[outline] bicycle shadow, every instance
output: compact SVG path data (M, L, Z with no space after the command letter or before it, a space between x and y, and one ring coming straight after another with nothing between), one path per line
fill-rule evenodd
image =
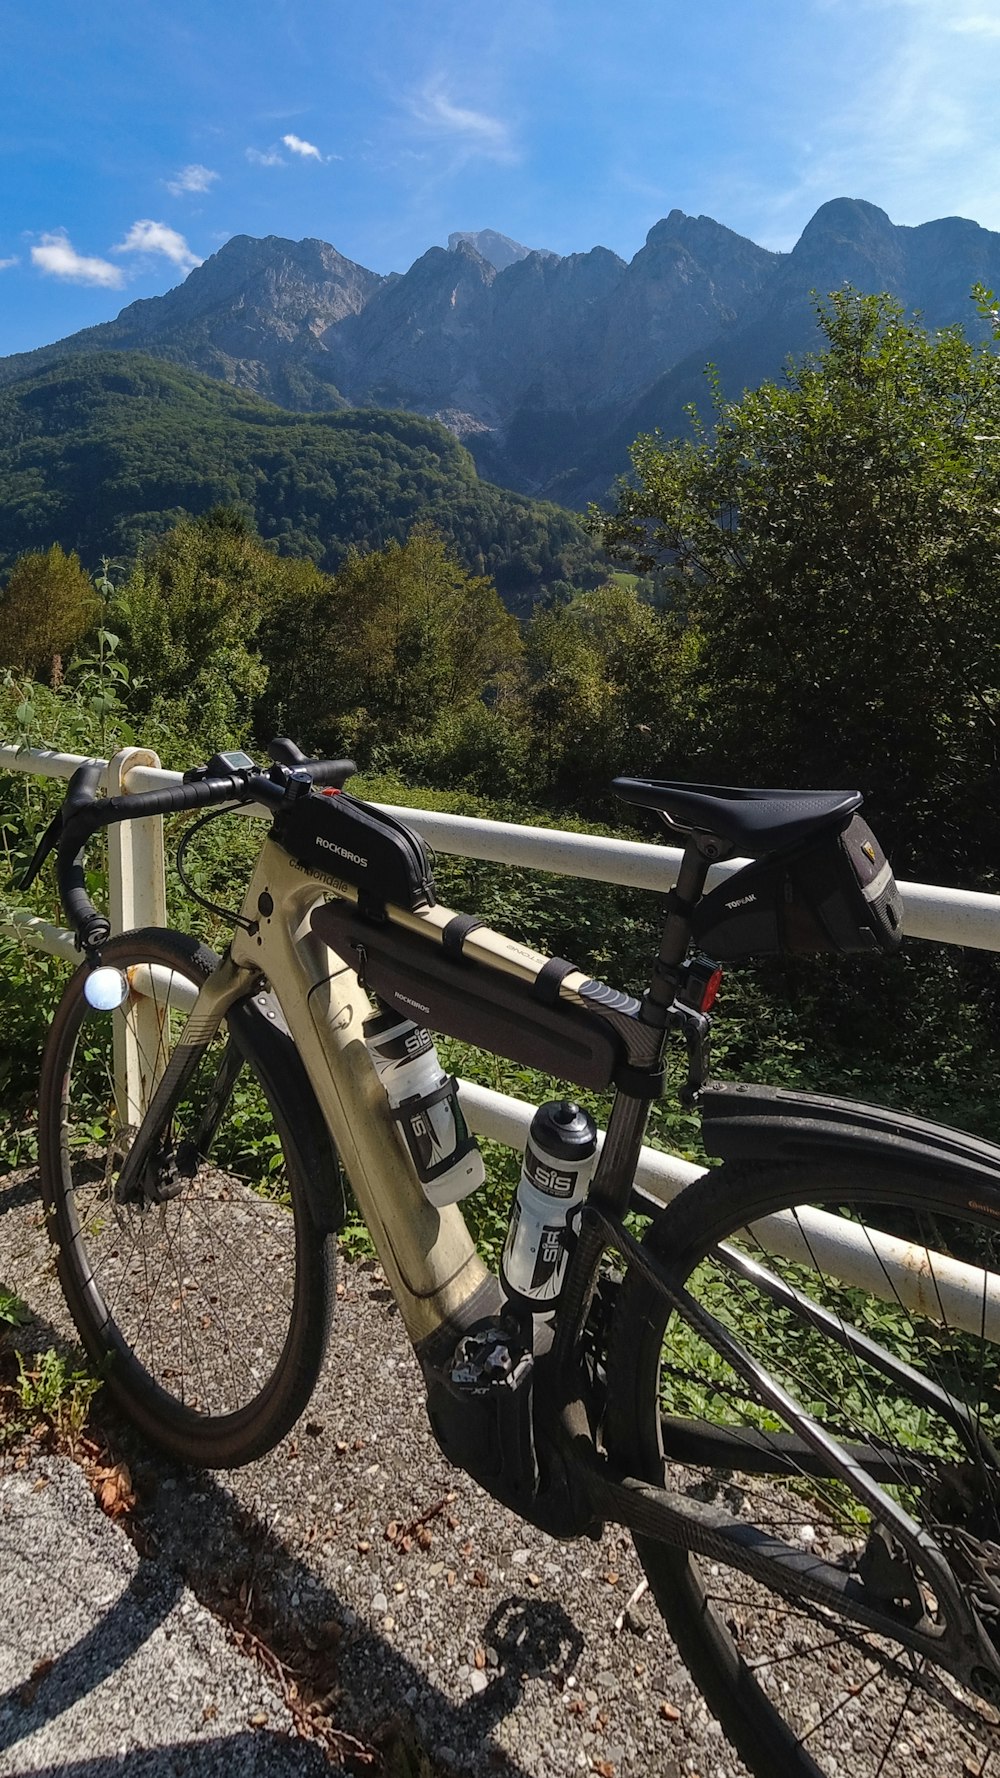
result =
M125 1669L179 1602L186 1585L205 1609L226 1621L233 1597L247 1575L280 1575L282 1597L304 1601L279 1629L283 1640L308 1640L317 1628L340 1627L322 1683L331 1698L330 1715L337 1726L372 1749L385 1749L392 1769L419 1771L461 1773L489 1770L497 1778L531 1778L530 1771L493 1741L494 1730L516 1707L525 1681L543 1679L560 1691L584 1649L584 1636L561 1605L511 1593L476 1633L492 1657L481 1689L458 1704L376 1630L361 1623L342 1598L269 1528L208 1474L191 1475L158 1456L130 1429L99 1408L93 1418L131 1465L141 1494L139 1512L147 1546L129 1583L87 1632L53 1658L35 1682L29 1666L0 1699L0 1755L10 1753ZM223 1738L208 1742L194 1738L183 1746L183 1771L207 1775L234 1768L222 1763ZM129 1771L155 1778L177 1771L179 1746L129 1751ZM36 1314L18 1333L21 1350L68 1349L62 1331ZM4 1565L18 1573L23 1598L32 1598L32 1548L7 1548ZM103 1760L85 1757L46 1768L50 1772L89 1778L118 1760L111 1754ZM317 1751L313 1742L274 1737L297 1754L292 1763L309 1767ZM170 1513L157 1512L156 1496L163 1481L178 1504ZM184 1494L197 1481L197 1513L185 1517ZM240 1772L274 1772L274 1763L246 1764L241 1751ZM234 1749L256 1746L255 1734L235 1737ZM44 1510L45 1490L36 1497L37 1510Z
M176 1778L180 1772L187 1778L221 1778L238 1774L238 1778L280 1778L281 1774L295 1772L295 1743L276 1731L248 1731L197 1743L175 1741L156 1748L130 1750L126 1757L129 1778ZM16 1770L10 1769L4 1778L37 1778L107 1778L110 1767L125 1763L100 1756L95 1758L79 1758Z

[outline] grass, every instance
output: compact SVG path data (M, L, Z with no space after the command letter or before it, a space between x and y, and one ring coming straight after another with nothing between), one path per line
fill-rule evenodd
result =
M26 1304L10 1286L0 1283L0 1450L10 1446L41 1424L72 1445L86 1427L92 1400L101 1385L101 1379L74 1358L50 1348L39 1354L25 1354L10 1345L10 1330L28 1323L31 1314Z

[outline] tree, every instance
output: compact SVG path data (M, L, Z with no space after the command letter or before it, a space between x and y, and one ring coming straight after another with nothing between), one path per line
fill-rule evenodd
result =
M58 682L62 669L62 659L95 624L102 608L99 595L75 553L66 554L58 544L45 551L31 552L17 558L0 599L0 665Z
M316 586L308 600L274 609L263 645L273 664L268 696L271 709L284 711L289 727L322 748L349 746L364 754L428 732L442 713L454 714L486 698L495 702L515 673L521 649L517 621L506 611L491 580L469 574L449 552L443 539L432 529L420 528L403 544L351 555L337 575Z
M618 483L616 510L591 519L611 555L643 572L665 567L683 587L685 604L700 635L701 743L705 763L718 777L809 785L859 784L887 819L887 833L909 862L979 878L1000 856L997 714L1000 700L1000 455L988 441L1000 433L1000 371L990 343L971 344L957 327L929 335L889 298L842 292L817 307L827 344L821 354L733 404L715 396L715 428L683 443L643 436L632 449L635 480Z
M186 727L188 734L214 748L248 737L255 705L267 682L267 666L260 656L257 637L284 568L303 569L307 578L316 574L311 564L283 564L260 539L252 523L238 509L218 508L198 520L183 519L142 554L117 594L110 614L115 628L120 631L133 676L135 709L140 716L170 710L172 724Z
M534 737L541 789L580 803L605 794L610 777L630 772L679 775L686 742L683 731L689 727L690 648L683 632L670 614L655 610L632 586L610 583L555 607L535 613L526 635L526 718Z

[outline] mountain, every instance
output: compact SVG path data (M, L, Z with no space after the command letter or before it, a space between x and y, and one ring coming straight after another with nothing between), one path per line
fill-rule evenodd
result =
M326 569L336 569L349 550L403 540L418 521L435 525L473 572L492 574L509 608L522 613L561 583L596 585L603 576L595 549L574 515L480 481L470 454L442 425L418 415L362 410L297 415L207 377L131 351L77 355L50 364L0 390L0 572L18 553L58 542L95 568L103 556L130 556L148 535L167 528L180 513L198 514L220 504L240 504L252 511L260 532L283 552L309 556Z
M471 246L498 271L502 271L512 264L528 256L533 250L523 246L506 235L489 229L478 231L460 231L449 234L448 243L449 250L455 250L461 242Z
M958 217L902 228L871 203L843 197L821 206L790 253L768 251L707 217L691 217L676 209L656 224L630 262L602 247L566 256L529 249L491 230L451 234L448 249L433 246L403 275L380 276L353 263L324 242L235 237L165 296L131 304L116 320L30 353L0 360L0 384L42 369L72 354L138 350L220 379L292 410L315 413L374 407L407 410L439 420L468 445L482 473L507 486L577 504L604 496L637 432L659 427L669 434L686 429L686 404L708 405L703 368L711 360L727 396L781 373L785 361L816 346L814 295L848 284L865 291L889 291L933 327L958 321L979 326L968 296L974 281L1000 287L1000 235Z

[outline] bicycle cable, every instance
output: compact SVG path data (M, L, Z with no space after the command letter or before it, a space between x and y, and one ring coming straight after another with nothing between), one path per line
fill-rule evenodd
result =
M185 891L197 904L221 918L249 932L254 931L254 922L237 911L222 907L210 900L195 888L185 870L185 858L189 845L197 833L211 822L238 813L237 809L231 806L213 809L202 815L186 829L178 845L175 862L178 876Z

